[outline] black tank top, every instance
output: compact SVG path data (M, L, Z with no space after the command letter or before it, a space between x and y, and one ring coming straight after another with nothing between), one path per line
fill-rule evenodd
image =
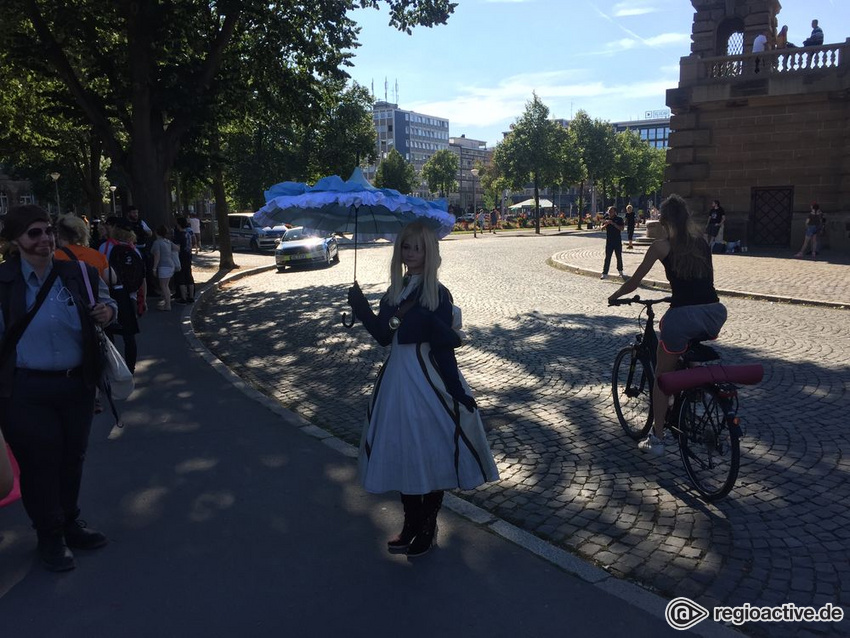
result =
M707 259L710 266L708 275L700 278L692 279L685 279L679 276L673 271L672 260L669 253L662 261L672 292L672 298L671 307L677 307L717 303L719 299L713 284L713 268L709 246L706 242L699 240L697 245Z

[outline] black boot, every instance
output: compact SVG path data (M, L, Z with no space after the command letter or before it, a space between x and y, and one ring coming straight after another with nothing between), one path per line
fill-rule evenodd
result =
M394 552L399 552L407 550L411 542L420 530L422 525L422 496L401 494L401 499L404 510L404 518L403 529L398 535L391 539L387 543L389 551Z
M437 516L442 504L444 491L435 491L423 496L423 521L421 531L415 536L408 549L406 554L410 557L415 557L427 553L436 542L437 528Z
M108 543L108 538L102 533L92 529L88 529L84 524L77 520L73 520L65 524L64 529L64 539L68 547L76 549L91 550L99 548Z
M72 570L76 567L74 557L67 545L61 532L38 531L38 552L42 563L47 570L55 572L60 572Z

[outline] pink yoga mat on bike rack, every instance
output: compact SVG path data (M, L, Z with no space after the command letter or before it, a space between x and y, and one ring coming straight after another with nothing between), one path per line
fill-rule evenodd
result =
M760 382L764 374L763 366L759 364L738 366L706 365L662 374L658 380L659 387L665 395L671 395L687 389L702 385L716 383L726 383L752 385Z
M19 468L15 458L7 443L5 453L7 453L10 460L14 479L14 483L12 491L4 498L0 502L0 507L8 505L20 499L21 497L19 478ZM4 453L4 451L0 451L0 453Z

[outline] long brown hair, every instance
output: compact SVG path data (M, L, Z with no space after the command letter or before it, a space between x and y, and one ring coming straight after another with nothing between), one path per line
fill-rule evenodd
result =
M667 231L670 248L669 256L673 270L677 276L683 279L699 279L709 276L712 272L712 265L705 241L693 223L685 201L678 195L672 194L661 204L659 220Z

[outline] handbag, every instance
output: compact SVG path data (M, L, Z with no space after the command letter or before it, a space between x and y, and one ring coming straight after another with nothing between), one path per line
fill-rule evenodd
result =
M134 389L134 382L133 375L122 356L112 342L105 334L100 326L95 327L99 345L103 372L101 380L110 399L117 399L122 400L128 398ZM91 304L95 303L92 286L84 263L79 262Z
M5 449L0 449L0 454L7 453L13 476L13 487L10 493L0 500L0 507L7 506L21 498L19 475L20 474L18 465L10 447L6 444Z

